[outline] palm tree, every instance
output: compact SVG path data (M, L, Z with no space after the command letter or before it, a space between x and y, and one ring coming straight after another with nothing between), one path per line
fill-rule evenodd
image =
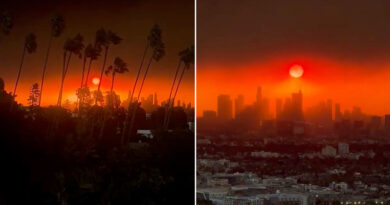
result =
M135 103L138 104L139 99L141 95L144 83L149 70L152 62L153 62L153 60L157 62L165 55L165 46L163 42L162 41L162 32L159 26L155 25L151 30L149 35L148 38L149 45L153 50L153 52L150 58L145 72L141 83L137 98ZM137 105L132 111L129 131L132 132L133 127L136 114L138 107ZM125 128L123 133L124 135L127 131Z
M105 51L102 68L101 70L98 87L97 91L100 92L100 89L103 75L105 68L106 61L108 52L108 50L111 44L115 45L119 44L122 40L118 35L111 31L110 30L106 31L102 28L103 29L98 30L96 34L96 47L100 49L103 47ZM95 106L97 103L97 98L95 101Z
M164 120L164 126L165 124L165 123L167 119L167 115L170 103L171 103L171 99L173 90L176 82L177 76L179 72L181 65L182 61L181 54L182 53L186 51L184 50L179 53L179 62L177 68L175 72L174 79L172 83L169 96L168 100L168 104L167 102L165 111Z
M150 40L151 38L151 34L149 34L148 38L147 36L147 41L144 52L142 58L136 77L133 87L129 96L128 112L126 114L125 123L124 121L124 126L121 139L122 143L124 140L125 135L127 132L128 126L128 122L130 118L130 112L132 103L134 96L135 91L138 81L140 75L144 62L145 58L151 44ZM150 33L156 28L158 28L158 26L156 24L152 29Z
M117 100L117 96L113 90L116 73L117 73L121 74L129 71L127 67L127 65L121 58L117 57L116 57L113 65L109 66L105 72L106 75L112 74L112 78L110 92L109 91L107 98L107 100L108 102L111 97L111 101L110 105L111 109L114 109L115 106L114 105ZM103 123L100 130L99 138L101 138L103 134L104 129L106 124L107 118L108 113L105 113L104 116Z
M3 12L0 18L0 24L1 30L4 35L8 35L13 26L13 22L14 18L11 16L9 12L5 11L6 12Z
M35 52L37 48L36 37L33 33L31 33L26 36L24 45L22 55L21 61L15 84L13 94L14 97L16 97L16 92L22 69L23 64L24 60L24 57L27 50L27 53L31 53Z
M180 59L180 61L182 61L184 65L176 89L172 100L169 99L168 103L169 103L168 111L166 114L166 119L164 122L164 128L168 128L170 117L172 110L173 104L174 102L179 88L183 77L185 72L185 70L187 70L190 68L191 64L194 64L194 46L192 46L179 53Z
M87 87L88 83L89 74L91 69L92 61L97 59L100 54L100 50L98 49L94 46L91 45L93 44L88 44L84 51L83 62L82 72L81 79L81 83L80 87L77 92L77 93L81 93L78 96L79 114L80 112L84 103L85 103L84 100L87 99L83 93L90 93L88 86ZM85 82L84 79L85 71L86 67L86 63L89 58L89 63L85 79Z
M113 65L109 66L105 72L106 76L107 75L111 73L112 73L112 79L111 83L110 94L114 93L113 92L113 90L115 78L116 73L117 73L121 74L129 71L127 67L127 65L121 58L117 57L116 57Z
M100 55L100 50L98 49L94 46L91 45L93 44L90 44L86 47L84 55L85 58L89 58L89 63L84 83L85 86L87 86L90 72L92 63L92 61L97 60ZM83 81L83 78L82 79Z
M41 98L43 89L43 87L45 76L46 69L50 51L51 47L52 39L60 36L63 32L65 28L65 24L64 19L61 15L56 15L51 18L51 32L49 40L49 43L47 48L46 55L43 68L41 82L41 89L38 102L38 106L40 106L41 102Z
M79 34L77 34L74 38L66 40L63 48L64 50L63 61L63 65L61 83L58 100L57 105L57 106L61 106L62 98L63 86L65 79L69 66L72 55L73 54L74 54L80 58L82 57L82 56L81 52L84 47L83 40L85 39Z

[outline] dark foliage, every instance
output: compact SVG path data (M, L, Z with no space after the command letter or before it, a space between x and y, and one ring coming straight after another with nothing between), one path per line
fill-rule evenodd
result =
M112 111L106 124L102 138L97 137L103 118L104 108L97 106L87 107L84 115L74 118L74 113L59 107L52 107L42 108L35 106L26 108L16 104L12 96L4 90L4 83L0 80L0 128L2 132L0 139L0 160L2 164L0 171L0 204L132 204L175 204L185 201L193 201L194 185L194 133L188 130L182 123L172 124L175 129L169 132L158 131L157 127L152 127L154 138L138 143L131 143L121 146L120 141L120 132L116 132L122 128L126 110L122 108ZM136 127L149 127L151 123L147 123L144 110L138 108L136 120ZM186 120L186 114L179 110L177 116L174 121Z

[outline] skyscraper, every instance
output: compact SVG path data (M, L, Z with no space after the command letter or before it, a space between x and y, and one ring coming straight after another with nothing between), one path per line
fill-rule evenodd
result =
M257 89L256 98L256 102L259 106L261 104L262 100L262 91L261 87L258 87Z
M235 119L239 113L244 109L244 96L240 94L240 96L239 94L235 100Z
M390 114L386 114L388 115L385 115L384 125L385 129L385 132L387 136L390 136Z
M292 93L291 104L291 108L292 120L303 120L303 113L302 102L303 98L301 90L300 89L298 93Z
M332 101L333 100L329 99L328 98L326 106L327 110L327 120L330 124L331 123L333 119L332 106Z
M341 104L337 103L335 105L335 120L336 122L340 122L342 119L342 115L340 107L340 105Z
M269 119L270 115L269 108L269 100L265 98L262 100L261 107L261 120L264 120Z
M228 120L232 119L232 112L233 108L232 107L232 100L231 100L229 95L220 95L218 96L217 105L217 114L219 119L222 120Z
M277 100L276 98L276 119L280 119L281 114L282 110L282 99L278 98Z
M374 136L373 137L378 135L380 129L381 123L381 117L379 116L372 116L370 121L369 124L369 132L370 136Z
M158 93L154 93L154 101L153 103L156 107L158 105L157 94Z

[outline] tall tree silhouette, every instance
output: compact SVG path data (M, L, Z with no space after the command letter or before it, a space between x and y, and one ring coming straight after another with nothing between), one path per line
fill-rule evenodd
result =
M112 75L112 77L110 91L110 95L113 95L113 90L115 78L116 74L122 74L129 71L127 67L127 65L121 58L117 57L116 57L114 61L113 65L110 66L106 69L105 74L108 75L111 73Z
M90 44L88 44L88 45L84 50L81 79L80 87L75 94L79 97L77 98L78 102L77 105L78 103L79 115L82 108L85 103L84 100L89 100L90 92L90 91L87 85L88 83L88 79L92 63L92 61L97 59L99 55L99 50ZM84 78L86 66L86 65L88 58L89 60L89 64L87 70L86 77L85 81Z
M167 129L169 125L170 117L172 112L173 104L174 102L179 88L183 77L186 70L188 70L193 63L194 65L194 46L192 46L179 53L180 59L180 61L182 61L184 65L179 79L176 88L175 92L173 96L173 99L168 101L169 104L168 111L166 114L166 120L164 121L164 125L165 129Z
M150 42L149 37L148 35L147 40L145 47L140 65L138 69L135 81L133 85L133 87L129 92L129 97L128 102L129 100L128 109L128 110L124 124L124 127L122 133L121 141L123 142L124 140L124 138L127 132L129 120L130 120L130 112L134 96L135 91L140 75L145 59L146 56L150 47Z
M117 57L116 57L113 64L106 69L105 74L108 75L109 75L111 72L112 76L110 91L108 94L107 98L107 102L111 101L111 103L107 103L111 109L112 111L115 107L115 103L117 98L117 96L113 90L116 73L121 74L129 71L127 67L127 65L121 58ZM101 127L99 137L101 138L103 134L104 129L106 125L108 114L109 113L104 113L104 117L102 126Z
M85 49L84 57L88 59L89 57L89 62L85 78L84 84L86 87L88 84L89 76L91 68L92 63L95 59L96 61L100 55L100 50L91 44L89 44ZM82 78L82 82L83 84L83 80L84 78Z
M48 47L47 48L45 59L42 72L41 83L41 89L38 102L39 107L41 104L41 100L43 89L44 82L45 78L46 68L47 70L47 64L51 48L53 38L59 37L63 32L65 28L65 24L64 19L61 15L56 15L51 18L51 30Z
M96 34L96 47L100 49L104 49L104 55L103 64L101 70L98 87L97 92L100 92L100 90L103 74L105 70L105 66L107 58L107 56L110 45L115 45L119 44L122 40L118 35L111 31L110 30L106 31L106 30L102 28L103 29L98 30ZM96 105L97 103L97 99L96 97L95 104Z
M169 110L170 104L172 99L171 99L174 87L176 84L177 75L178 75L181 65L182 62L181 53L185 51L186 50L184 50L179 53L179 62L175 72L174 79L172 83L169 95L168 102L166 105L166 109L165 110L163 125L165 125L167 118L168 108Z
M4 35L8 35L10 32L13 26L13 23L14 19L10 14L8 11L5 11L1 14L0 19L1 23L0 21L1 30Z
M28 104L31 106L37 106L38 104L39 96L40 92L39 85L38 83L34 83L31 88L30 90L30 94L28 99L26 100L28 100Z
M129 132L132 133L132 131L134 124L136 114L138 107L138 102L142 92L143 86L145 81L152 62L154 61L158 62L165 54L165 46L163 42L162 41L162 32L159 26L155 25L151 30L148 39L149 44L152 49L152 55L151 55L143 77L135 104L133 111L132 109L131 119L129 127ZM124 134L126 134L127 130L125 128L124 130Z
M58 100L57 105L57 106L61 106L63 90L63 86L67 72L69 68L70 61L73 54L81 58L82 56L81 52L84 47L83 43L84 39L80 34L77 34L74 38L68 39L66 40L63 48L64 52L63 57L63 65L61 83Z
M26 51L28 53L32 53L36 51L37 48L36 37L33 33L31 33L26 36L24 45L22 55L21 61L18 72L14 88L13 95L15 98L16 96L16 92L22 69L23 64Z

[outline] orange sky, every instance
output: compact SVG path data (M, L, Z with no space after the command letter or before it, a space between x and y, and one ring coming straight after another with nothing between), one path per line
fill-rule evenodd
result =
M158 76L153 74L153 70L158 69L163 69L157 64L153 65L152 66L145 82L141 97L145 97L156 92L157 93L159 102L168 98L169 92L175 71L171 70L165 76ZM58 98L58 94L60 86L60 76L58 72L61 68L51 69L48 72L48 77L45 83L42 105L44 106L56 104ZM76 99L75 91L80 85L81 76L80 78L81 68L78 66L71 66L68 75L65 80L63 102L67 99L74 102ZM132 69L129 73L121 74L116 75L114 87L115 92L121 96L121 101L127 98L129 89L132 88L136 74L136 69ZM27 104L28 94L32 84L40 81L40 73L26 76L22 71L20 82L17 89L17 101L23 104ZM192 69L185 74L186 76L180 87L177 95L177 99L194 105L194 87L192 79L194 75ZM97 89L97 86L92 84L92 77L99 77L99 70L102 63L98 61L91 72L91 77L89 81L89 85L91 90ZM104 93L110 89L111 81L111 76L103 75L102 87L101 88ZM5 89L10 92L13 91L14 81L11 77L11 80L5 79L6 86ZM12 71L16 77L17 71ZM136 92L137 93L140 84L140 80ZM136 64L130 67L135 68ZM25 63L29 63L27 59Z
M56 104L60 86L63 52L63 45L66 39L73 37L79 32L83 37L85 45L95 42L95 31L101 28L111 30L119 35L123 40L119 45L111 46L108 54L106 66L111 65L115 57L120 57L127 63L130 72L116 75L114 90L121 95L121 100L126 99L129 90L133 85L145 46L147 35L154 24L158 24L162 30L162 36L166 49L166 55L157 63L153 62L144 86L141 98L157 92L159 102L167 99L178 61L178 52L194 44L194 2L190 0L173 0L161 1L157 0L137 1L124 1L120 0L104 1L98 1L88 0L84 1L68 0L62 0L54 2L50 0L44 0L39 4L33 1L25 1L18 3L10 1L0 1L0 8L5 8L12 13L15 19L13 28L8 36L0 35L0 77L4 79L7 91L12 93L21 58L24 39L28 33L33 32L37 37L37 52L32 54L26 54L18 87L16 100L21 103L26 104L30 88L35 83L40 83L42 70L50 32L50 18L55 14L60 14L64 16L66 27L63 34L57 38L53 39L52 47L47 66L46 79L43 90L42 105ZM80 85L82 65L82 60L72 56L68 73L65 80L63 100L70 99L75 99L76 90ZM194 70L192 66L185 74L183 81L178 93L177 100L194 103ZM99 76L103 61L101 56L93 65L90 78ZM104 76L101 88L103 92L109 91L111 76ZM91 85L91 90L96 89Z
M275 106L275 99L289 97L291 93L302 89L303 95L303 104L304 108L314 105L320 101L330 99L341 104L342 110L346 109L350 109L354 106L360 106L364 113L382 115L390 112L390 65L385 63L378 64L372 63L354 63L337 60L318 57L304 56L289 56L270 59L266 61L252 63L246 66L215 66L209 65L205 62L198 63L197 80L197 115L201 116L204 110L216 110L217 98L217 94L230 94L233 100L239 94L243 94L245 98L245 104L249 104L253 103L255 99L257 86L261 86L263 91L263 97L270 99L270 109L274 114ZM297 80L289 76L289 68L295 64L303 65L304 73L302 77Z

